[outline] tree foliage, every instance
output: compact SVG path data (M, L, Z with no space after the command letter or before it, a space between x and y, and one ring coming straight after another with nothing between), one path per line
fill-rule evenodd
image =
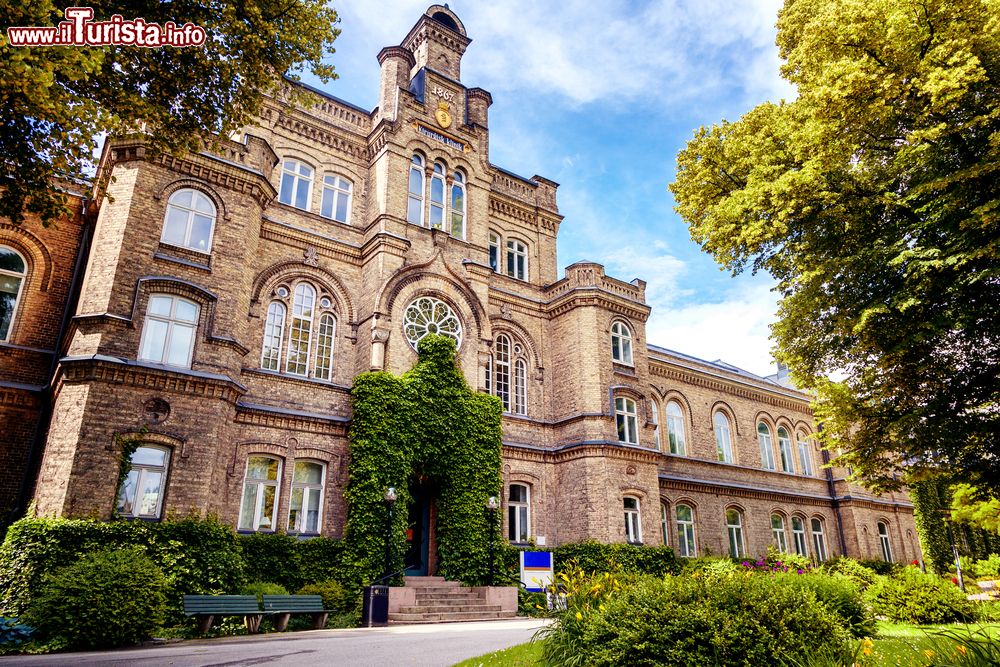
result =
M995 445L1000 428L1000 251L1000 3L996 0L787 0L779 15L777 44L785 61L781 74L798 88L795 101L761 104L737 120L700 129L678 157L678 173L671 190L695 240L732 272L765 270L776 278L782 298L774 335L778 357L791 367L798 387L815 392L825 445L845 450L840 461L876 489L895 488L930 471L944 469L995 494L1000 492L1000 462Z
M952 487L951 516L954 521L971 525L993 534L1000 534L1000 501L996 498L985 498L972 486L965 484L959 484Z
M337 13L322 0L182 0L168 3L152 0L125 3L96 0L85 4L94 9L94 20L108 20L115 14L162 24L173 20L178 26L190 22L207 30L205 45L179 48L105 47L12 47L0 36L0 181L0 216L20 223L25 212L38 214L45 223L59 216L66 206L62 195L51 188L52 179L80 181L93 169L93 153L101 136L143 130L154 149L165 151L195 150L208 134L226 135L251 121L266 95L280 93L284 75L307 69L325 81L335 76L332 65L323 62L339 32ZM14 0L0 5L1 26L55 26L62 20L65 5L46 0Z

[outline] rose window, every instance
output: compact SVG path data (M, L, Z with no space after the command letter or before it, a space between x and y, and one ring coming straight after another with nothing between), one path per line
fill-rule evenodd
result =
M412 347L416 350L418 341L429 334L438 334L448 336L456 341L456 346L461 345L462 335L462 329L460 321L449 306L441 300L430 297L420 297L412 302L406 309L403 318L403 332Z

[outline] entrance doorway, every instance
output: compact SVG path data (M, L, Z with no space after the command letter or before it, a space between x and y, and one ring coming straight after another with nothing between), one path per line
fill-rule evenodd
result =
M407 543L407 550L404 563L406 568L405 574L412 576L425 576L429 574L431 501L424 486L413 487L411 495L412 500L408 507L408 517L406 537Z

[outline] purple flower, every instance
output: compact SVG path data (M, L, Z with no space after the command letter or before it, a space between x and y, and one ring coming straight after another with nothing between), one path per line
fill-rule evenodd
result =
M797 571L798 574L803 574L804 572L804 570L800 568Z

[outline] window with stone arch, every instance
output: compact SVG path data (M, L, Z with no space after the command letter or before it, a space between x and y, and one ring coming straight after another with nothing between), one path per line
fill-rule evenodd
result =
M524 346L521 342L505 333L497 335L491 364L492 370L492 391L500 399L503 405L504 412L521 415L527 415L527 365Z
M531 534L531 503L530 488L527 484L519 483L513 483L509 485L508 496L508 538L511 543L527 543Z
M792 516L791 520L791 524L793 540L793 544L796 554L804 556L808 556L808 548L805 530L805 524L804 519L798 516Z
M742 512L735 508L728 508L725 513L728 541L729 553L732 558L742 558L746 553L743 532L743 519Z
M622 321L618 320L611 324L611 334L612 358L614 362L629 365L633 365L632 344L632 333L630 327Z
M281 178L278 196L280 202L306 211L310 210L310 202L312 194L312 183L315 169L301 161L293 159L285 159L282 163Z
M778 445L782 472L794 473L794 468L792 446L788 430L780 426L777 430Z
M773 540L780 553L788 553L785 529L784 519L780 514L774 513L770 517Z
M408 182L407 217L407 221L413 224L424 226L424 187L425 176L423 155L414 152L409 169Z
M825 535L825 523L823 519L818 517L813 517L810 522L813 544L813 549L815 556L818 561L822 562L827 560L827 551Z
M686 444L684 418L684 414L680 404L675 399L667 402L666 407L667 429L667 435L669 443L669 453L682 456L686 456Z
M161 235L161 242L169 245L181 247L207 254L211 251L212 241L217 214L214 202L205 194L195 189L185 188L176 191L169 197Z
M266 455L252 455L247 458L238 525L238 529L244 531L274 531L276 527L280 480L281 480L281 460L275 457Z
M460 347L462 342L462 324L458 317L447 303L434 297L424 296L417 298L408 305L404 311L402 327L404 336L415 351L420 340L428 334L436 334L448 336L456 341L456 347Z
M14 326L15 318L20 300L23 285L27 277L27 264L23 256L12 248L5 246L0 246L0 342L9 342Z
M893 562L893 558L888 523L883 520L877 521L877 527L882 557L885 562Z
M327 381L332 381L334 366L334 351L337 321L333 308L334 304L330 296L320 294L315 285L305 280L292 285L280 285L274 290L273 300L269 303L265 319L260 366L264 370Z
M294 464L289 509L288 532L303 534L319 534L322 524L322 509L323 505L325 474L326 467L322 462L307 460L296 460Z
M619 441L626 444L638 444L637 412L636 403L632 398L618 395L615 399L615 415L617 432Z
M760 422L757 427L758 437L760 447L762 466L765 470L775 470L775 464L773 446L770 428L764 422Z
M170 449L159 445L142 444L133 453L129 461L128 471L119 491L117 510L119 515L126 518L151 519L159 519L162 515L162 507L170 458Z
M812 455L810 443L808 434L801 432L796 436L801 474L811 476L813 475Z
M728 416L722 410L715 410L713 417L713 423L715 436L717 447L717 457L720 462L733 463L734 459L731 435L731 428Z
M677 535L677 550L679 555L683 557L696 557L696 550L695 524L694 509L688 504L680 503L675 506L675 512Z

